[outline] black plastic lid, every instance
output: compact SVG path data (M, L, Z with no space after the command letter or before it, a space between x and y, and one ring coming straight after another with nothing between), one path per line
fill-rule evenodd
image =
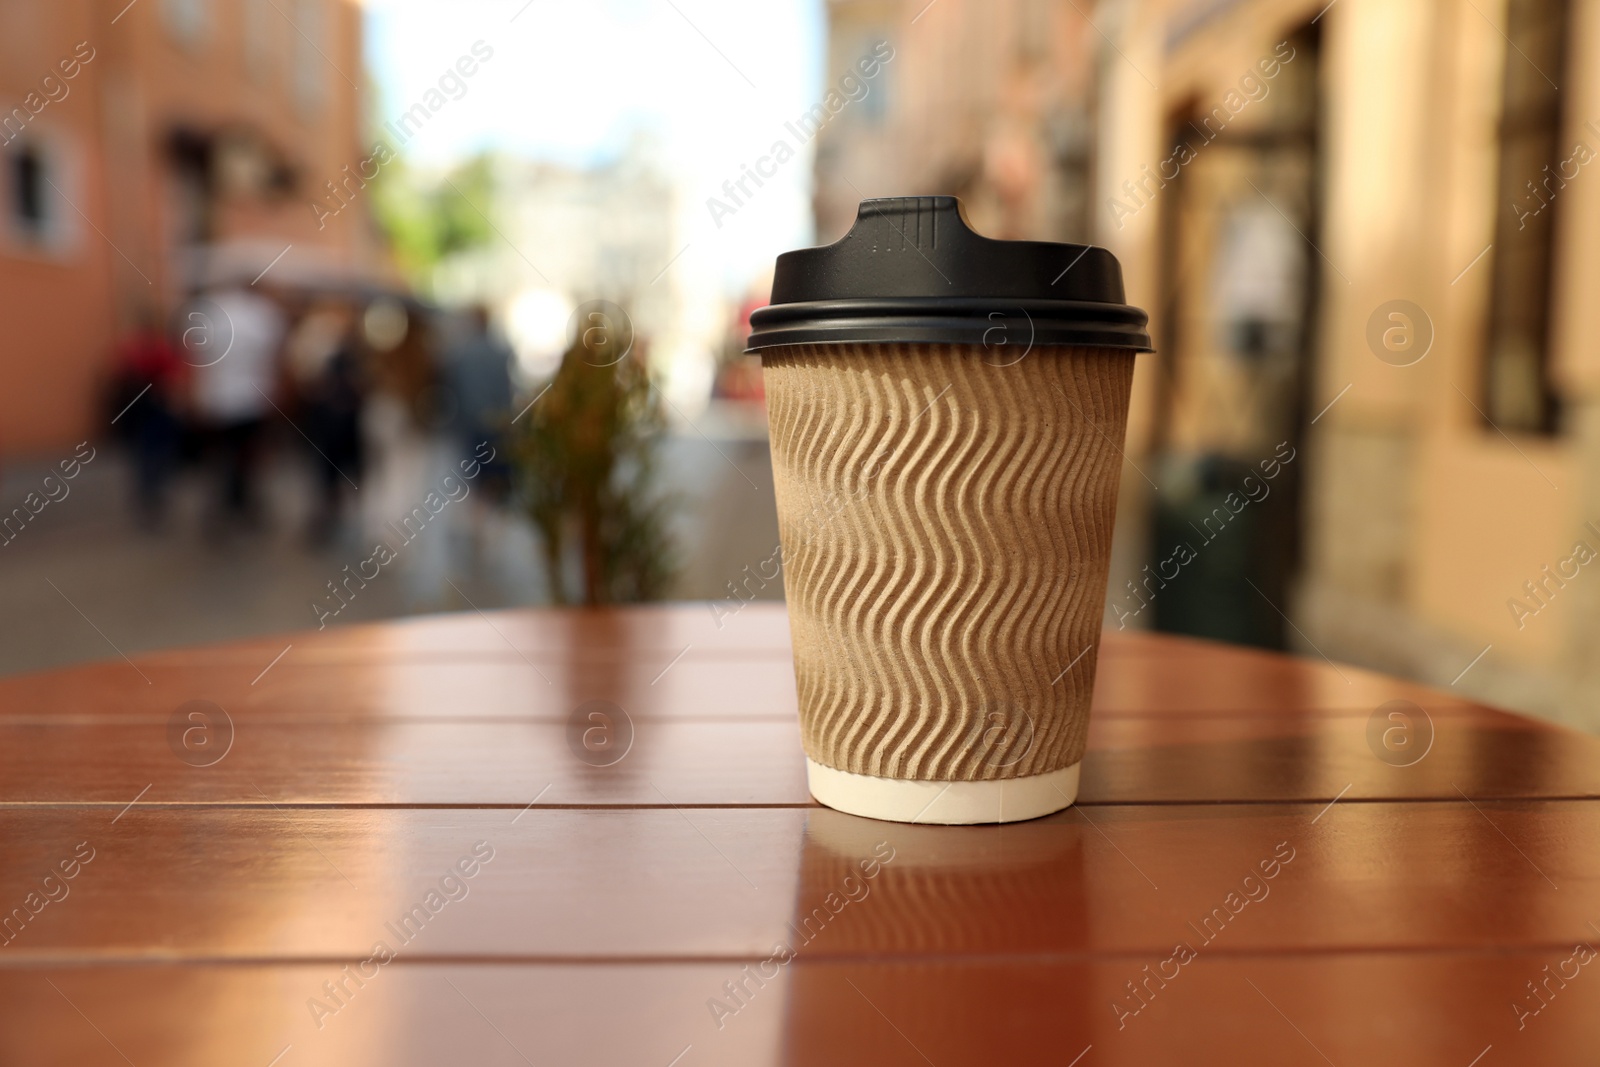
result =
M968 225L959 199L947 196L863 200L851 231L832 245L785 252L777 258L771 304L752 313L748 352L795 344L914 342L1031 345L1064 344L1151 351L1146 312L1126 304L1119 262L1101 247L1047 242L996 240L976 234Z

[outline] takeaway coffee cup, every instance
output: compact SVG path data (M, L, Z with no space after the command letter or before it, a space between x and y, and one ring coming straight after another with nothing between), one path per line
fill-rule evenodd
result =
M812 795L831 808L879 819L938 823L1011 822L1059 811L1076 799L1103 610L1134 353L1150 350L1145 313L1125 304L1119 264L1107 250L1089 246L988 239L973 232L952 196L865 200L851 231L834 245L788 252L777 260L771 304L752 314L749 350L762 356L802 732Z

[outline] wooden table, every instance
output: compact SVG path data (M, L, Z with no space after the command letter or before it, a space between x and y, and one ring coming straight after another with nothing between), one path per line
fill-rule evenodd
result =
M1600 967L1587 967L1600 938L1600 741L1352 668L1146 634L1106 634L1079 805L1030 824L951 828L874 823L812 805L805 787L783 611L753 603L719 625L705 605L594 613L518 612L429 618L115 661L0 681L0 977L0 1063L98 1065L682 1064L1339 1064L1565 1064L1600 1060ZM632 743L617 763L584 747L570 717L591 700ZM1413 701L1429 718L1405 727L1373 712L1391 700Z

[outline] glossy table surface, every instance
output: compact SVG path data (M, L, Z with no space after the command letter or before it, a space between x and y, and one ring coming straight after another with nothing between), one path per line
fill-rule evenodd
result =
M0 1065L633 1064L1324 1064L1591 1064L1600 1059L1600 976L1589 975L1600 931L1600 740L1346 666L1156 635L1105 634L1079 805L1046 819L994 828L880 824L817 807L807 795L783 608L754 603L720 620L705 606L444 616L173 652L0 680Z

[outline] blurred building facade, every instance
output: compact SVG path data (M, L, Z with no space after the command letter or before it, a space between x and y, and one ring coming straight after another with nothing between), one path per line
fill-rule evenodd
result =
M498 154L489 159L491 179L484 215L494 219L492 240L448 255L434 268L430 291L443 303L480 302L492 308L517 352L525 383L531 385L553 372L563 352L583 330L625 328L633 335L633 352L648 361L653 377L671 401L675 427L703 412L710 401L725 333L737 310L720 286L676 268L690 244L680 230L681 189L660 157L653 136L641 130L615 158L583 168ZM758 419L754 430L764 435L764 422Z
M1600 587L1584 562L1600 551L1600 425L1595 406L1600 364L1592 344L1600 186L1583 166L1598 153L1600 6L1591 0L1517 0L1486 6L1463 0L1397 5L1377 0L1129 3L1111 11L1122 56L1103 71L1096 237L1124 259L1131 295L1155 311L1161 355L1142 366L1135 440L1164 489L1145 512L1152 560L1175 519L1201 512L1164 481L1203 469L1196 456L1222 457L1232 479L1283 440L1300 453L1279 481L1293 510L1262 518L1240 574L1256 574L1257 591L1232 584L1229 594L1292 647L1376 666L1595 728L1600 667L1591 652L1600 626Z
M1086 237L1120 256L1131 301L1149 309L1159 352L1139 361L1107 626L1157 626L1360 662L1588 727L1600 727L1600 568L1600 364L1593 297L1600 266L1600 91L1600 3L1595 0L1426 0L1112 0L1092 5L977 4L833 2L833 65L873 26L886 26L897 51L880 133L830 129L818 153L818 220L823 239L839 236L860 196L936 192L967 196L975 223L994 236ZM1090 131L1083 234L1070 221L1066 189L1072 126ZM1062 120L1081 100L1086 117ZM1027 32L1030 17L1054 28Z
M1090 221L1090 165L1098 36L1076 6L1052 0L830 0L826 77L831 82L847 72L881 40L889 41L895 53L869 85L869 93L824 126L816 148L815 209L819 241L832 241L849 229L859 200L877 196L946 193L962 196L972 222L991 237L1084 240Z
M484 302L499 311L523 360L534 370L550 370L571 339L573 312L586 301L605 300L626 310L639 337L653 340L671 332L678 318L672 279L664 274L674 255L674 186L652 159L647 142L637 138L619 158L596 167L578 168L505 156L492 158L492 203L484 206L498 231L491 242L447 257L436 269L432 289L443 302Z
M168 317L192 288L225 273L249 279L284 253L274 270L336 279L369 270L382 258L382 244L365 209L318 213L313 202L331 197L330 181L346 201L357 201L364 183L350 172L372 153L361 146L361 12L352 0L62 0L0 2L0 168L6 218L0 229L0 304L7 327L10 357L0 363L0 452L39 452L103 432L98 404L114 338L143 316Z

